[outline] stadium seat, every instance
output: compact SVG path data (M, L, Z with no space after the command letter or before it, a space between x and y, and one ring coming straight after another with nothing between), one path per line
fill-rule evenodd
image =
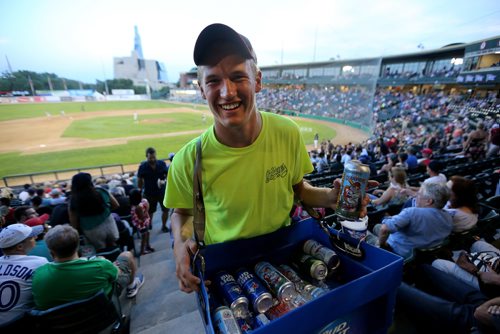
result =
M491 207L496 208L494 209L500 210L500 195L495 195L497 196L493 196L485 200L485 203Z
M68 333L77 334L92 334L101 332L104 333L127 333L129 324L128 318L120 314L117 309L112 300L107 297L102 290L89 298L68 303L43 311L39 310L31 310L28 315L35 329L35 332L43 333L64 334Z
M24 314L4 324L0 325L0 333L29 333L33 331L32 323L29 320L26 314Z

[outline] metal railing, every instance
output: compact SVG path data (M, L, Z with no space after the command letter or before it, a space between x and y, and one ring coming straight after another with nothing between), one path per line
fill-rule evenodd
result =
M40 182L70 180L73 175L79 172L87 172L95 176L102 176L119 173L124 175L124 168L123 164L112 164L108 165L104 165L84 167L65 169L41 172L22 174L9 175L3 177L3 182L5 187L17 186L25 184L34 184Z

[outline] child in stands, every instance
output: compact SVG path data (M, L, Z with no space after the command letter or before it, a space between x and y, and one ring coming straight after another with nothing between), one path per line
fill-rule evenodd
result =
M151 219L148 211L149 209L149 203L147 199L143 198L140 190L136 188L130 191L129 196L131 208L131 219L132 223L137 229L141 235L141 255L148 254L154 252L154 248L151 247L150 242L150 229Z

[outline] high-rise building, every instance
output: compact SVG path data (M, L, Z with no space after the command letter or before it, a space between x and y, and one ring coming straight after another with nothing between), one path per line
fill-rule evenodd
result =
M157 90L167 85L167 75L165 65L157 60L152 60L144 59L141 40L137 26L135 26L134 48L131 53L131 57L114 57L114 79L129 79L133 81L134 85L141 86L149 85L150 89Z

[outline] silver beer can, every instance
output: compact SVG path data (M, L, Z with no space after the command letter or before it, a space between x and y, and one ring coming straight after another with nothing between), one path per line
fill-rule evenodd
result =
M335 212L340 217L347 220L355 220L359 219L360 215L362 199L364 198L367 184L370 174L370 170L368 165L365 165L356 160L352 160L345 163L344 170L342 178L340 191Z

